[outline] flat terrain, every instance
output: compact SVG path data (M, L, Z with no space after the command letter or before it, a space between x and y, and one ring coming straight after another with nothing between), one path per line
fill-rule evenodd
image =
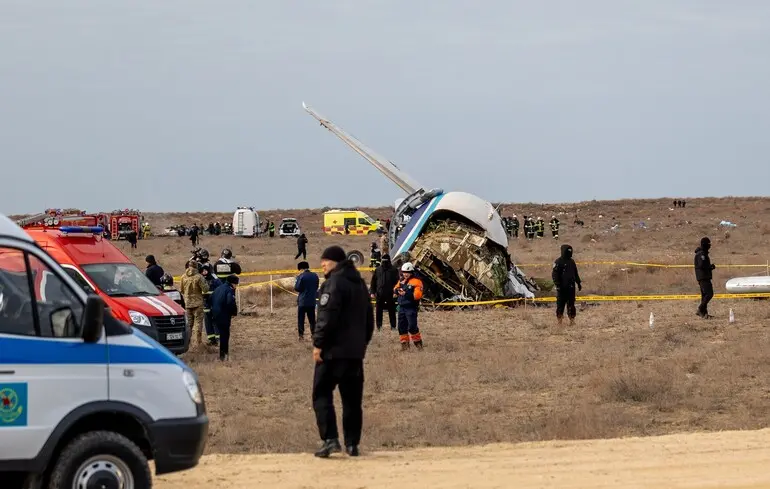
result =
M205 457L198 469L158 479L157 487L165 489L206 489L213 487L224 489L267 487L280 489L326 487L346 489L372 489L383 488L420 489L434 487L445 489L476 488L632 488L691 488L756 489L770 487L770 471L766 469L770 454L770 431L728 432L576 442L555 442L459 448L436 448L394 452L378 452L355 459L319 460L309 455L217 455Z

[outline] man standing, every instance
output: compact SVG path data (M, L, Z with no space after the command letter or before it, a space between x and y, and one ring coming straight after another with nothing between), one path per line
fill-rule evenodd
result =
M388 310L389 320L391 330L396 330L396 303L394 299L393 291L399 280L398 270L392 266L389 254L383 255L381 264L376 268L372 276L370 287L371 298L376 300L376 305L375 322L377 330L381 330L383 319L383 311Z
M211 263L205 262L200 265L200 272L206 281L208 287L208 291L204 293L204 323L207 341L208 346L214 347L218 346L220 336L213 319L212 310L212 294L223 282L213 273Z
M695 251L694 264L696 279L699 283L701 294L701 301L696 314L702 318L709 319L713 317L708 314L707 306L714 294L712 282L712 272L716 267L710 262L709 252L711 245L710 239L706 237L701 238L700 246Z
M550 225L552 233L552 237L557 240L558 240L559 236L559 228L560 222L556 217L554 214L550 222Z
M578 290L582 290L582 286L577 267L573 257L573 250L570 245L565 244L561 246L561 256L555 260L552 272L552 279L556 288L557 298L557 303L556 314L558 323L562 324L565 305L566 305L568 318L572 326L576 316L576 309L575 305L576 295L575 285Z
M301 261L297 267L299 271L295 281L294 290L299 293L297 300L298 310L298 338L300 341L304 339L304 328L305 316L307 316L310 328L311 336L314 332L316 323L315 314L317 293L319 286L319 279L318 275L309 270L309 264L305 261Z
M229 361L229 346L230 332L232 317L237 316L238 312L235 294L235 290L240 278L236 275L228 275L221 285L219 285L212 295L212 316L217 329L220 335L219 348L219 354L220 361Z
M297 239L297 245L298 251L295 256L295 260L299 258L301 254L304 260L306 260L307 251L306 248L308 241L306 236L303 232Z
M338 385L342 402L342 419L346 454L358 457L363 418L362 407L364 377L363 360L374 329L372 309L366 284L353 263L340 246L332 246L323 251L321 264L326 280L321 287L318 312L318 320L313 337L313 357L315 364L312 398L320 437L323 441L322 447L314 455L323 458L341 450L333 401L333 391Z
M162 278L165 272L164 272L163 268L158 265L154 256L155 255L147 255L146 260L147 265L145 273L146 277L158 288L162 288L161 278Z
M402 265L401 270L403 277L394 288L394 295L396 296L399 310L398 313L398 329L400 341L403 350L408 350L410 346L410 338L418 350L423 350L423 343L420 331L418 325L418 310L420 301L423 295L423 284L421 280L414 276L414 267L412 263L407 262Z
M196 346L201 347L203 343L202 340L202 335L204 316L204 301L203 296L208 290L208 286L203 276L199 272L197 261L191 260L187 264L187 269L181 280L181 287L188 317L188 323L191 329L191 337L196 339Z

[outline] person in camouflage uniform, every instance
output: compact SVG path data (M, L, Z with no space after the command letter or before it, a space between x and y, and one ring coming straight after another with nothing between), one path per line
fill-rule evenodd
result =
M197 262L192 260L188 262L186 271L181 280L181 290L183 297L190 327L191 337L196 339L196 346L200 348L203 344L202 338L204 322L204 296L208 291L209 287L204 277L200 274Z

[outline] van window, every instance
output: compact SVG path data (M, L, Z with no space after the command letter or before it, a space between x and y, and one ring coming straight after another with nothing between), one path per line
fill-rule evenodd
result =
M68 266L63 266L65 271L85 292L89 293L93 293L95 292L86 280L80 273L79 271Z
M358 223L359 225L368 226L372 224L368 219L363 218L359 218L358 221Z
M0 333L18 335L35 336L36 333L32 309L33 305L30 289L24 252L16 249L0 247Z
M356 219L354 218L346 218L344 221L344 225L348 225L346 226L352 227L356 225Z
M99 263L95 264L82 265L82 269L94 284L102 291L106 294L112 297L124 297L157 296L161 293L155 286L133 263Z
M35 294L38 319L40 324L40 335L44 337L51 337L68 338L81 336L81 319L83 311L82 305L72 289L36 257L29 255L29 262L36 277L35 282Z

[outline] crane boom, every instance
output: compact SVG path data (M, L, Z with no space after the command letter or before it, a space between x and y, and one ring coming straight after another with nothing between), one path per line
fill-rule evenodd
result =
M354 150L368 161L383 174L397 185L409 195L414 194L417 190L425 188L415 182L407 175L403 172L393 163L379 156L354 137L348 134L334 123L322 116L303 102L303 108L316 119L319 121L322 126L328 129Z

